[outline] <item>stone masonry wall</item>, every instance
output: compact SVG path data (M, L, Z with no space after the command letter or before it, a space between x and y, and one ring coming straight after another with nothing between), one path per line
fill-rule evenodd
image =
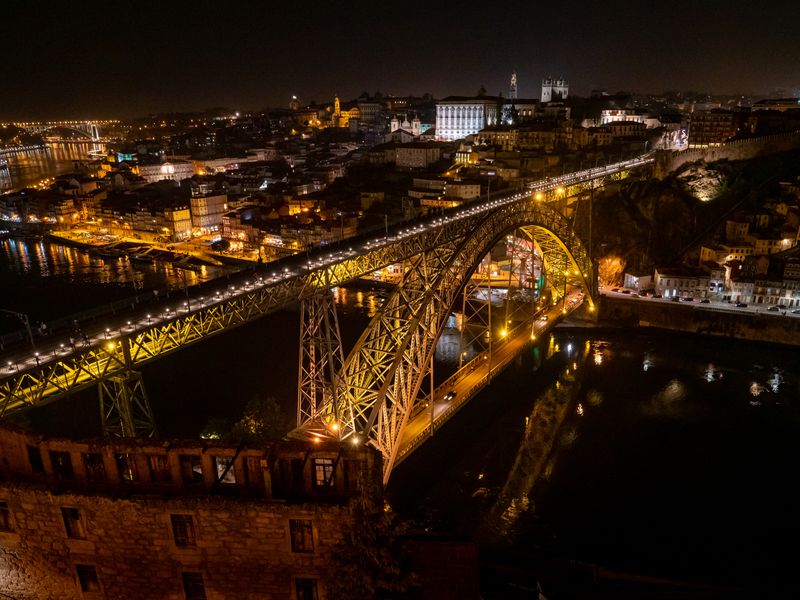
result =
M290 504L275 501L207 496L117 498L69 493L56 494L40 487L0 482L0 502L6 501L11 517L11 532L0 532L0 592L20 600L112 599L117 600L184 600L181 572L202 572L207 600L295 599L295 577L319 579L320 600L325 600L324 581L333 546L341 539L348 512L346 505ZM310 519L313 524L313 553L291 552L289 519ZM196 534L196 546L185 549L175 545L169 514L191 514ZM85 527L85 539L68 539L61 511L62 507L78 508ZM76 573L76 564L95 565L101 592L82 592Z
M698 148L681 151L660 151L656 152L655 171L656 177L663 177L679 168L685 164L701 160L709 163L720 160L746 160L779 152L790 150L800 146L800 132L792 132L736 141L709 148Z

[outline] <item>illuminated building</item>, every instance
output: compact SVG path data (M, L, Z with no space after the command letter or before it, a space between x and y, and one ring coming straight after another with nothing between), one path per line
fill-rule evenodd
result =
M569 86L568 82L564 78L554 79L548 77L542 81L541 98L541 103L567 99Z

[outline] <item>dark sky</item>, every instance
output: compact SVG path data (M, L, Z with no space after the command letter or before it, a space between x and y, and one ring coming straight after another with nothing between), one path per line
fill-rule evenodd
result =
M586 95L594 88L648 92L695 89L718 93L763 93L800 86L800 1L701 0L505 1L482 2L319 0L272 2L138 0L38 2L34 0L4 0L0 21L0 119L130 117L158 111L191 111L219 105L243 110L285 105L293 93L303 101L355 97L363 91L404 94L474 94L482 83L491 94L506 91L511 70L518 70L519 96L538 98L541 77L565 75L573 94Z

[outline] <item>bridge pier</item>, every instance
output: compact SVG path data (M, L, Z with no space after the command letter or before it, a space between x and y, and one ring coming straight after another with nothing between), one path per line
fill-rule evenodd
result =
M141 373L134 371L130 371L114 375L99 381L99 392L102 432L107 437L122 437L126 438L143 437L154 437L157 433L155 422Z
M340 331L334 298L330 290L325 290L301 302L299 363L298 370L298 405L297 426L305 425L305 432L327 437L333 436L340 439L353 433L353 421L351 412L340 403L338 377L344 362Z

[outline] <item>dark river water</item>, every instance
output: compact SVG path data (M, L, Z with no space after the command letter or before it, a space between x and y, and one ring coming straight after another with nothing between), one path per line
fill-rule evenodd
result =
M795 483L800 435L800 363L797 350L752 344L655 333L559 332L531 348L394 472L386 494L393 507L420 526L479 541L482 556L534 573L542 557L555 557L633 573L771 592L752 597L774 597L795 570L793 545L800 531L800 494ZM236 419L253 395L274 395L290 420L295 414L299 313L289 308L143 367L143 374L160 432L167 436L196 436L211 417ZM0 281L6 288L0 307L26 307L54 315L137 291L129 283L136 280L145 289L175 283L175 276L154 266L142 273L128 265L104 263L81 252L45 244L5 241L0 247ZM29 425L44 432L84 436L98 434L97 391L90 390L28 414ZM381 302L380 292L367 286L339 290L340 316L345 344L350 346ZM441 343L440 368L453 360ZM486 598L518 597L501 591Z

